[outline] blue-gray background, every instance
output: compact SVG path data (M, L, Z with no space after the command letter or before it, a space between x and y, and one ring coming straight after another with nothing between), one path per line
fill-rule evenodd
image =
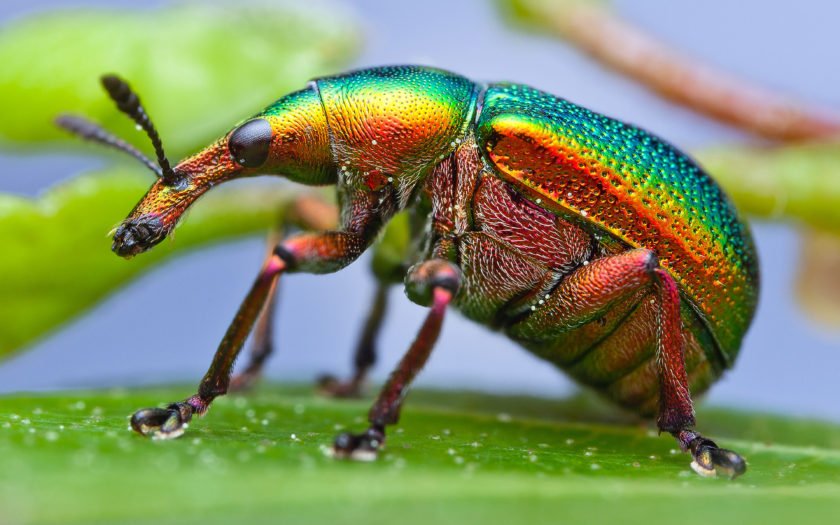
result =
M264 250L262 238L254 238L196 252L154 270L18 357L0 365L0 392L198 380L260 265ZM526 83L643 126L685 148L750 140L737 132L661 100L635 84L602 68L569 46L541 36L513 31L500 20L492 4L479 1L427 0L420 2L367 1L352 3L366 30L365 50L356 65L422 63L447 68L479 80L508 80ZM825 0L772 1L762 0L675 2L671 0L615 1L619 13L679 49L752 81L840 109L840 35L835 24L840 17L840 4ZM792 287L800 243L794 227L759 223L753 225L761 258L764 283L759 311L736 366L707 396L708 402L840 420L835 385L840 356L840 335L814 325L795 307ZM372 291L365 258L343 271L331 276L295 276L284 278L278 328L279 352L269 363L269 376L305 382L321 372L348 373L352 347ZM502 338L455 315L447 319L440 345L417 384L560 396L576 389L564 376ZM100 164L97 159L77 156L28 157L0 155L0 190L33 196L55 182ZM374 379L381 380L408 346L425 313L395 288ZM129 6L133 2L93 0L4 0L0 8L0 22L13 24L15 18L34 11L66 6ZM177 323L150 323L152 311L156 319L177 319ZM162 3L144 2L144 8Z

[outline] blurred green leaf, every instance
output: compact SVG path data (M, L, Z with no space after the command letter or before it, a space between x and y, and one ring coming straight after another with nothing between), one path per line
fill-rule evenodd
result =
M433 524L506 523L601 523L646 524L672 519L683 525L833 523L840 509L838 470L840 466L840 428L833 424L717 410L701 410L697 417L705 432L722 444L744 453L750 470L739 480L703 479L689 470L689 458L677 450L672 438L635 426L607 424L593 418L588 403L453 392L412 392L398 431L391 431L384 455L373 464L336 461L324 454L339 429L361 430L369 401L342 401L314 398L304 389L264 387L248 398L220 398L205 419L193 423L183 439L156 443L128 432L125 417L138 408L185 397L193 387L110 393L97 392L5 397L0 404L0 509L10 523L149 523L162 524L295 523Z
M273 189L249 186L218 189L195 204L187 220L177 229L175 236L150 252L127 261L111 253L108 232L128 213L151 184L150 178L130 170L111 169L104 172L80 177L53 189L36 201L0 194L0 238L3 244L3 256L0 260L0 275L6 276L0 283L0 358L7 355L88 308L109 293L152 266L176 254L195 247L254 232L266 231L279 221L286 204L296 192L288 186Z
M840 233L840 143L812 143L771 148L742 146L738 147L706 149L696 152L697 159L704 167L725 189L743 213L773 220L792 220L824 231Z
M340 69L357 51L361 40L356 21L341 9L316 2L294 8L290 2L250 1L230 5L226 2L203 2L181 3L157 10L69 10L36 15L13 23L0 30L0 99L6 101L0 121L0 140L8 147L43 147L48 140L78 147L81 142L56 129L52 122L59 113L70 112L87 115L146 150L149 144L133 128L129 120L117 111L97 82L102 73L117 73L129 81L141 97L163 137L169 154L175 159L190 153L284 94L304 87L307 79Z

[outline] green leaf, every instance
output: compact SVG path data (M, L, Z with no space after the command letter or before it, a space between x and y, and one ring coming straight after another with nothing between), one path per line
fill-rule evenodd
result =
M742 212L752 215L773 220L792 220L825 231L840 232L840 143L812 143L773 148L767 147L752 147L712 148L696 152L697 159L725 189Z
M3 256L0 260L0 275L6 276L0 283L0 357L5 356L90 307L110 292L155 264L191 248L259 231L267 231L280 220L285 205L296 192L288 186L272 189L250 186L217 189L198 202L174 237L150 252L128 261L119 258L111 252L108 233L132 208L151 184L151 177L128 170L113 169L100 173L79 177L53 189L36 201L0 194L0 238L3 244Z
M749 470L740 480L702 479L689 470L687 455L676 452L673 440L640 427L607 423L589 403L449 392L413 392L398 430L390 432L386 451L376 463L357 463L332 460L325 453L339 429L361 430L369 401L339 401L313 398L305 388L264 387L248 398L220 398L206 418L192 424L184 438L158 443L129 433L126 417L136 409L186 397L191 387L138 391L71 393L3 398L0 413L0 502L4 519L12 523L358 523L372 524L485 523L654 523L671 520L681 524L833 522L840 508L838 473L840 466L840 429L836 425L717 410L701 411L698 418L704 430L721 444L741 451L749 460Z
M65 111L86 115L147 150L148 143L135 132L129 120L117 111L97 82L102 74L112 72L125 77L140 95L162 135L169 154L177 159L195 150L286 93L303 88L307 79L340 69L357 51L360 39L356 23L341 9L311 6L293 8L291 4L251 1L229 6L227 2L192 2L155 10L69 10L36 15L7 26L0 33L0 62L4 68L0 80L0 99L6 101L0 121L0 139L7 147L44 146L46 141L59 141L77 147L81 142L58 130L51 121Z

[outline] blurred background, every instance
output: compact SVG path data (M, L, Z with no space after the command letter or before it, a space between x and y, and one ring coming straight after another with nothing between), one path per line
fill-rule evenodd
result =
M173 128L178 123L206 139L217 136L270 101L303 85L304 78L348 68L401 63L427 64L455 71L478 81L506 80L527 84L646 128L692 153L720 146L774 148L781 146L668 101L580 51L573 43L527 23L512 23L511 13L494 2L429 0L407 3L380 0L313 3L317 24L333 24L321 32L301 26L291 39L303 49L328 32L336 45L320 52L330 56L316 64L311 54L276 51L302 78L291 85L269 84L247 74L253 62L224 72L232 86L214 99L193 100L187 80L171 67L165 75L168 52L141 61L126 51L118 71L134 82L167 143L177 142L175 157L204 143L186 144ZM0 364L0 393L177 382L197 383L262 261L265 235L252 234L162 260L118 290L45 333L25 342ZM688 2L614 0L611 12L672 49L750 82L823 107L840 109L840 70L836 66L840 37L836 29L840 6L826 0L800 0L795 7L761 0ZM752 222L761 262L763 285L758 313L735 367L706 396L707 403L840 420L835 384L840 361L840 332L799 305L796 286L802 267L802 220L782 214L776 221L757 217ZM325 371L345 377L350 371L351 353L373 290L366 256L333 276L284 276L277 316L277 352L268 365L269 378L306 383ZM441 341L416 385L563 396L577 391L570 379L498 335L453 314L447 319ZM44 141L6 134L0 142L0 190L8 199L35 198L53 186L86 173L123 162L98 150L48 136ZM32 50L8 35L18 28L64 27L67 9L83 9L139 24L139 32L153 9L170 9L169 2L94 1L5 0L0 7L0 55L24 60ZM422 321L425 310L411 303L395 287L372 381L380 382L404 352ZM69 272L73 266L64 263L78 255L71 242L58 258L50 256L46 269L16 289L21 273L4 274L0 293L10 313L49 282L49 275ZM120 119L85 68L97 59L84 54L65 66L62 81L84 86L116 123ZM40 86L51 82L49 71L34 84L23 68L13 69L0 84L0 88L40 96ZM71 33L56 36L41 53L58 53L90 35ZM128 213L130 205L104 221L97 250L109 251L108 230ZM98 47L114 55L132 34L115 30ZM83 96L49 103L84 114ZM276 179L230 183L235 189L278 184ZM2 96L3 114L22 111L17 99ZM22 249L37 250L37 234L18 242ZM218 55L196 53L197 69ZM220 117L220 109L242 103L242 110ZM196 104L192 115L182 117L177 108ZM122 261L108 254L121 269L140 260ZM74 18L77 28L99 19ZM142 84L164 85L162 96ZM615 35L605 31L598 37L609 44ZM123 171L143 172L127 160ZM76 268L72 280L89 278ZM270 60L263 60L260 71L274 67ZM7 223L0 233L14 231ZM144 138L132 141L145 148ZM4 258L16 258L4 249Z

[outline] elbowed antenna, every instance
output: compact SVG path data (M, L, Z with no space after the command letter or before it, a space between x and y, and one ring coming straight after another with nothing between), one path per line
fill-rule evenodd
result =
M177 182L178 177L167 158L159 135L150 118L143 107L138 96L131 88L128 83L117 76L109 74L101 77L101 83L110 97L116 104L118 109L131 118L148 136L154 148L157 158L157 165L131 145L110 133L100 126L81 117L66 115L61 116L56 119L56 124L64 129L81 137L116 149L124 152L139 160L150 169L166 183L171 185Z
M99 125L82 117L74 115L62 115L56 118L55 123L60 127L84 139L111 147L130 155L138 160L159 177L163 176L161 167L134 147L123 140L110 133Z

